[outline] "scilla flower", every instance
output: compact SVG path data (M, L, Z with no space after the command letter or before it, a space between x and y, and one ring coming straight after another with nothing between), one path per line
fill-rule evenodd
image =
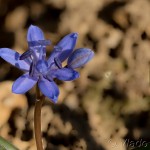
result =
M50 41L46 40L45 39L43 33L41 29L35 26L31 25L28 30L27 36L28 46L28 50L24 53L21 55L17 52L11 49L7 48L1 48L0 51L0 56L5 60L16 67L24 71L26 73L25 74L21 76L15 81L13 85L12 90L14 93L21 94L25 93L29 90L37 83L40 90L45 96L49 98L55 103L56 103L58 98L59 92L58 86L56 84L53 80L55 78L65 81L70 81L75 79L79 77L79 73L76 71L74 69L82 66L90 60L94 55L93 51L89 49L83 48L78 49L73 52L78 37L77 33L73 33L69 34L62 39L54 48L49 58L47 60L46 57L46 46L50 44ZM62 65L62 62L67 59L68 58L67 64L64 68Z

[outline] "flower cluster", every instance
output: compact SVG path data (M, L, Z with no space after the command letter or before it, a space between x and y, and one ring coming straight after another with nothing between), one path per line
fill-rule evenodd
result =
M11 49L7 48L1 48L0 51L0 57L4 59L6 61L18 68L24 71L25 73L16 80L13 85L12 90L13 92L18 94L22 94L28 91L29 90L37 83L40 90L44 95L52 100L52 102L56 103L58 98L59 92L59 91L58 87L54 81L54 78L56 78L63 81L70 81L75 79L79 77L79 74L75 69L80 67L87 63L94 56L94 52L89 49L85 48L81 48L74 50L76 43L78 35L77 33L72 33L67 35L55 46L54 47L50 56L47 60L46 57L46 46L50 45L52 43L48 40L45 40L44 35L42 31L39 27L31 25L28 30L27 36L28 46L28 50L24 53L22 55L15 51ZM66 66L62 66L62 62L66 60L67 58L67 64Z

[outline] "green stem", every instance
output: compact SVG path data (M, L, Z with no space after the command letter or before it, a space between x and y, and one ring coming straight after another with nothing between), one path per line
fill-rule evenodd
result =
M44 99L44 95L43 98L41 95L40 97L40 92L38 86L36 86L36 100L34 114L34 128L35 138L36 142L37 150L43 150L42 138L41 127L41 110Z

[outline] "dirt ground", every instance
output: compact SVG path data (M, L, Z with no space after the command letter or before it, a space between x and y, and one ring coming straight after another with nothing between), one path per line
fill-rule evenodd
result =
M65 35L72 32L78 32L79 36L76 48L83 47L91 48L95 52L95 56L92 61L79 70L80 74L80 78L71 82L63 82L57 81L60 89L60 94L58 103L54 105L47 98L42 109L42 123L43 139L45 150L128 150L137 147L143 146L150 142L150 48L150 0L40 0L0 0L0 47L9 47L21 53L27 50L26 34L28 28L31 24L39 26L44 32L46 39L50 39L53 44L47 48L47 54L49 55L54 45ZM24 95L20 95L12 94L11 89L12 83L23 73L1 59L0 60L0 135L10 141L21 150L36 150L33 129L33 115L35 100L35 89L31 90Z

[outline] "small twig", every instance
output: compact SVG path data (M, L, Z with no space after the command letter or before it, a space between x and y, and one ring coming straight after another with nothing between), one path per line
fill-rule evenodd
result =
M44 96L40 96L40 92L38 86L36 86L36 100L34 114L34 128L35 138L36 142L37 150L43 150L42 138L41 127L41 110L43 102L45 97Z

